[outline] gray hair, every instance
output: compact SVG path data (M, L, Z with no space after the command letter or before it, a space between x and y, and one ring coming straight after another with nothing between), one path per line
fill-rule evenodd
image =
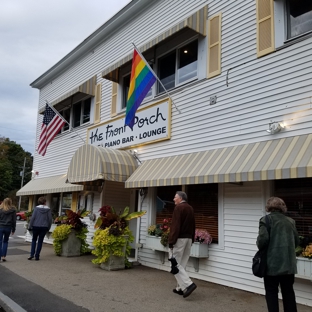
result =
M266 207L266 211L268 212L275 211L279 211L285 213L287 212L287 208L285 203L281 198L275 197L270 197L267 202Z
M176 193L182 200L187 201L187 194L186 193L181 191L177 191Z

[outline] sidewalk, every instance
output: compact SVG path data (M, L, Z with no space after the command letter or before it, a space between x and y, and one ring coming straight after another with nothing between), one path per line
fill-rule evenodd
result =
M55 256L52 245L44 244L40 261L26 260L31 246L28 242L15 247L9 247L7 262L0 264L0 292L7 296L28 312L70 311L77 312L83 311L98 312L157 312L161 311L180 312L188 311L197 312L211 311L216 312L260 312L267 311L265 300L263 296L226 287L194 279L198 287L187 299L171 292L175 285L175 280L172 274L140 265L128 270L114 271L105 271L91 263L92 255L70 258ZM312 308L298 305L298 312L312 312ZM0 295L0 306L2 297Z

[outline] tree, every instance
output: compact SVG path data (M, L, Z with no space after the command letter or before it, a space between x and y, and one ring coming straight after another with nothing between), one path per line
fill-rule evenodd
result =
M20 145L13 141L11 141L7 138L0 137L0 197L0 201L7 197L11 198L16 207L18 203L18 200L16 196L16 192L21 188L21 178L20 173L23 169L24 159L26 158L25 170L24 179L24 185L31 179L31 175L26 172L31 170L33 162L33 158L31 154L23 149Z

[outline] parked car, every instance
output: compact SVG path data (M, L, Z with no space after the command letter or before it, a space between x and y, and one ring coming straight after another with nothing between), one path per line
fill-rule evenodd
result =
M19 211L21 212L17 212L16 215L16 219L19 220L26 220L27 219L25 213L27 211Z

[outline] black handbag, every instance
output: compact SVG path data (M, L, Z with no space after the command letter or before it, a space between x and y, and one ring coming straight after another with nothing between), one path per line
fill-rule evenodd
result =
M262 278L264 277L266 273L267 259L267 246L265 249L259 250L258 250L253 258L252 263L252 271L254 275L260 278ZM268 215L265 216L265 221L268 233L269 233L269 239L270 237L270 221Z

